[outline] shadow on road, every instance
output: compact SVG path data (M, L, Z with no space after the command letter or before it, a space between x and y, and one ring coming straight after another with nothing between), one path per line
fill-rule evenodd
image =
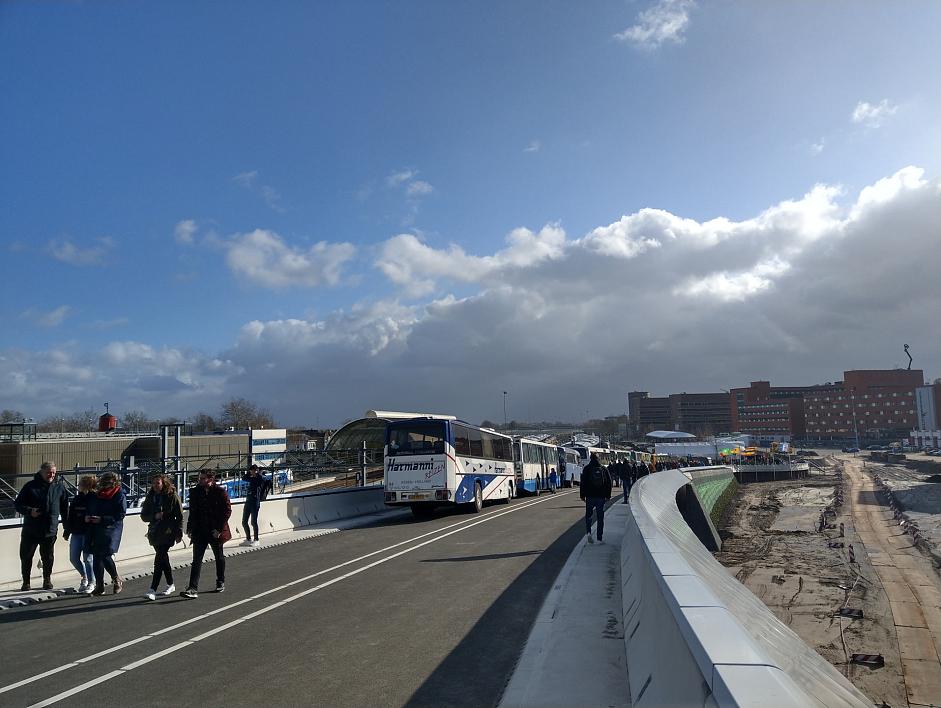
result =
M579 519L548 548L503 592L464 638L409 699L406 706L495 706L501 698L506 685L511 677L537 614L556 577L583 533L583 522ZM528 551L509 555L524 555L538 552ZM487 559L488 555L470 558Z
M419 561L425 563L437 563L458 562L477 561L492 560L537 555L544 552L541 550L524 551L498 554L443 558L427 559Z

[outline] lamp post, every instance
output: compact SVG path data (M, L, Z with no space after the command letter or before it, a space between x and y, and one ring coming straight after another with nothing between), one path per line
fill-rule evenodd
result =
M851 390L852 407L853 417L854 430L855 442L855 447L858 451L859 447L859 440L857 420L856 414L855 391L855 386ZM854 453L854 457L857 453Z
M507 391L503 391L503 401L504 423L504 431L506 431L508 426L507 419L507 410L506 403Z

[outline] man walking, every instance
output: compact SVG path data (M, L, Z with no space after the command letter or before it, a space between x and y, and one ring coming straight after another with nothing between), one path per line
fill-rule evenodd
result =
M23 521L19 553L21 562L22 584L21 591L30 591L30 578L32 562L37 548L39 548L43 575L43 590L53 590L51 578L54 560L54 547L60 515L64 523L68 517L68 500L65 487L57 477L57 469L55 464L47 461L42 463L41 467L32 480L26 483L17 495L14 502L15 510L24 517Z
M258 515L262 501L266 499L272 483L262 475L257 464L251 464L243 478L248 484L248 489L246 494L242 517L242 524L246 538L242 545L247 546L256 546L260 544L259 538ZM249 525L249 519L254 530L254 540L252 540L252 531Z
M630 491L632 485L631 472L631 463L626 461L619 463L618 469L618 473L622 482L623 503L627 504Z
M199 472L198 484L189 493L189 512L186 531L192 542L193 552L193 559L188 587L180 595L186 599L196 599L198 595L198 587L202 563L207 546L211 548L214 556L216 568L216 592L223 592L225 588L225 558L223 552L223 544L232 538L228 523L231 513L231 504L226 489L215 484L215 475L210 469Z
M597 539L599 543L603 543L604 520L604 511L605 503L611 498L612 482L607 470L600 464L596 453L591 453L590 460L583 470L581 475L580 496L586 503L585 519L587 539L590 544L594 542L591 533L591 524L593 511L597 514Z

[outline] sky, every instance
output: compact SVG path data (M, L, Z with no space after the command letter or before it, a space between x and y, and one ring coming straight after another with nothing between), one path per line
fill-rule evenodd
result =
M941 376L941 43L941 3L643 0L471 2L398 0L394 2L0 2L0 406L37 418L91 408L184 418L242 396L268 408L282 425L332 427L371 408L447 413L475 422L502 419L504 395L510 420L572 420L627 413L627 392L714 392L765 379L779 386L839 381L844 370L906 367L905 343L929 379Z

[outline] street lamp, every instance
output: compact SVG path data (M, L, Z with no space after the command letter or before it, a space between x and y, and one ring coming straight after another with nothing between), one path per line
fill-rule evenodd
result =
M504 423L504 431L506 431L508 426L507 419L507 410L506 403L507 391L503 391L503 401Z
M853 415L854 433L855 439L855 446L858 451L859 448L859 440L857 420L856 414L855 391L855 387L852 387L851 390L852 409Z

